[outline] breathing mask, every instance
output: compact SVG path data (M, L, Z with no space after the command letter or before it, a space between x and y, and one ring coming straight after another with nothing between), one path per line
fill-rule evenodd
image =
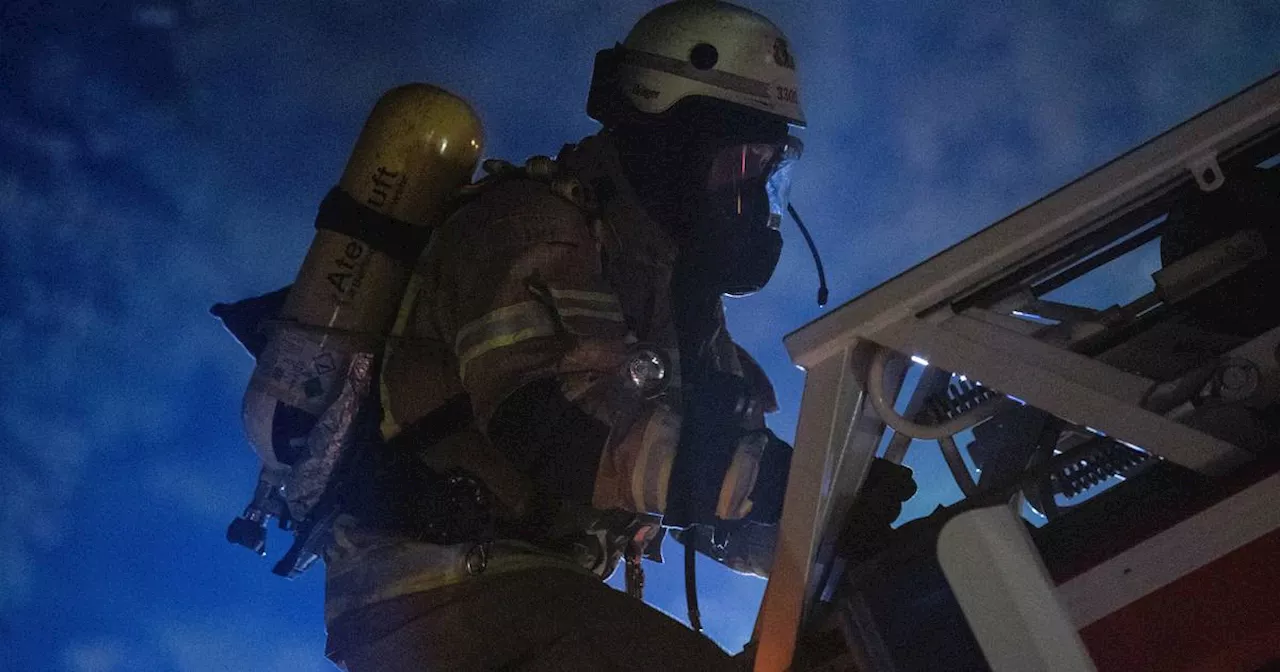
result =
M695 201L692 220L688 222L682 254L685 267L703 282L705 287L730 296L742 296L761 290L772 276L780 257L782 238L779 228L788 204L792 168L802 152L802 144L797 138L787 137L783 142L752 142L724 145L712 151L701 188L692 195Z

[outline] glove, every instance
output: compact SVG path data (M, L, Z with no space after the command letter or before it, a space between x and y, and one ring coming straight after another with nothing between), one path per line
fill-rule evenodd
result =
M890 535L892 522L901 514L902 504L911 498L917 490L912 471L908 468L877 457L872 463L862 488L850 512L849 518L837 541L837 546L842 556L851 561L856 561L873 555L883 549Z
M754 486L750 492L751 507L745 517L746 521L773 526L780 518L794 449L767 429L762 431L767 437L767 443L762 455Z
M678 527L711 523L714 519L722 482L734 459L739 439L743 433L741 429L742 412L749 397L743 380L727 373L710 372L696 380L689 380L686 385L680 438L668 483L668 498L664 516L667 524Z
M680 444L677 449L669 482L665 524L678 527L698 524L713 525L724 520L743 520L763 524L775 524L780 516L792 452L792 448L767 429L744 432L741 428L742 413L749 407L741 379L726 375L719 386L703 386L686 406Z

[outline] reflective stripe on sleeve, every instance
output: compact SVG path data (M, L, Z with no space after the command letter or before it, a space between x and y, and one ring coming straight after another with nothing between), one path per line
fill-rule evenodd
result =
M600 331L601 326L605 327L606 333L618 327L613 325L625 325L625 317L620 303L616 296L610 293L582 290L547 288L555 311L568 331L579 335L594 334ZM591 320L612 323L607 325L592 325Z
M717 504L716 516L724 520L734 520L743 518L751 511L752 503L749 497L755 487L763 454L768 444L767 434L757 432L745 435L739 439L732 461L724 477Z
M680 435L681 417L663 407L658 407L645 425L641 440L641 450L635 461L631 477L631 495L637 511L658 513L665 510L668 480Z
M550 288L547 290L556 301L573 300L607 306L620 311L619 300L611 293L581 290Z
M484 354L534 338L556 335L556 323L548 313L546 306L537 301L530 300L494 310L462 327L458 332L454 345L463 379L469 363Z
M578 316L609 320L620 322L624 322L624 315L619 311L605 311L580 308L564 307L566 308L559 308L557 312L563 317L571 317Z

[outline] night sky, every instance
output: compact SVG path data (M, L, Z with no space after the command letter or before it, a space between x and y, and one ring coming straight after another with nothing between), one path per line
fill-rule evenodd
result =
M206 312L209 304L266 292L290 282L310 240L315 208L339 175L368 108L382 91L409 80L437 83L470 99L487 126L489 155L517 160L552 153L596 128L583 111L593 53L618 41L652 2L285 2L85 3L20 0L0 3L0 371L0 670L124 670L324 670L321 570L291 583L270 575L270 563L224 541L224 528L249 498L258 466L240 431L239 402L253 362ZM788 32L799 66L809 126L792 196L823 251L835 306L1280 67L1280 2L1180 0L754 3ZM795 229L783 228L788 241L776 279L763 293L728 305L731 330L774 375L783 409L771 422L782 437L792 436L803 375L786 358L780 337L819 315L812 264ZM765 583L714 571L708 562L700 580L707 631L732 652L746 640ZM923 492L907 507L913 516L959 496L931 449L911 452ZM650 567L649 601L683 619L679 561ZM276 534L269 549L274 559L290 541Z

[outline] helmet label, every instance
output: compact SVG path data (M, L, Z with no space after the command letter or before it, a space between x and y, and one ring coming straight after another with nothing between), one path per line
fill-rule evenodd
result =
M773 58L775 63L784 68L795 71L796 67L795 62L789 50L786 40L780 37L775 39L773 47Z

